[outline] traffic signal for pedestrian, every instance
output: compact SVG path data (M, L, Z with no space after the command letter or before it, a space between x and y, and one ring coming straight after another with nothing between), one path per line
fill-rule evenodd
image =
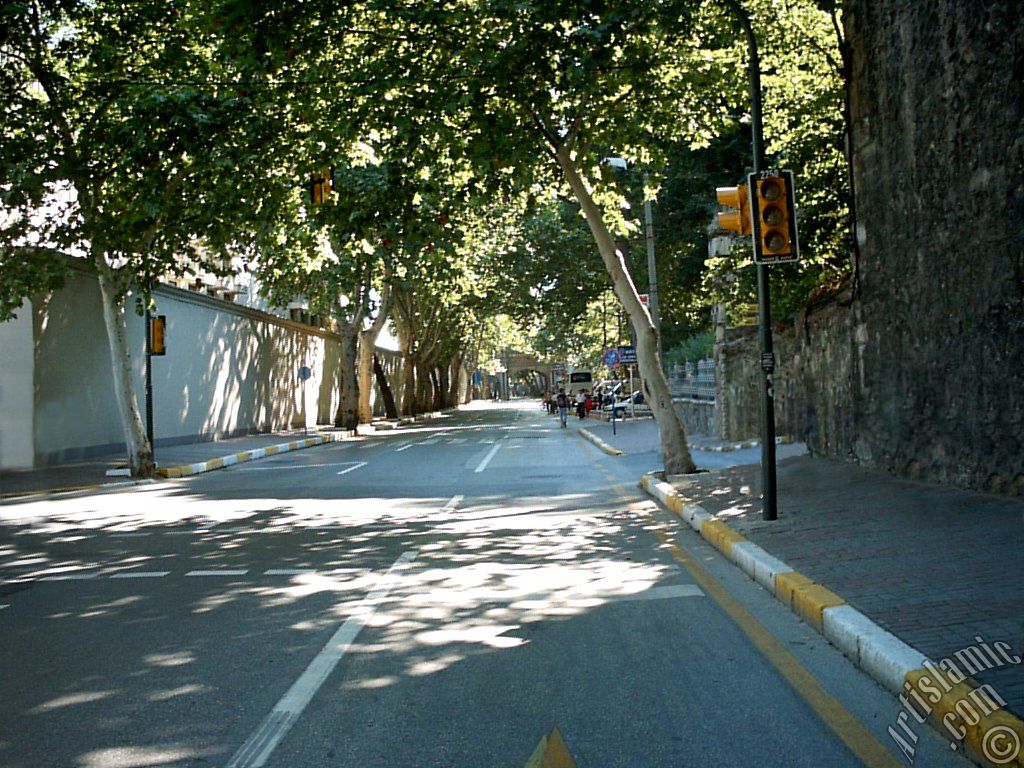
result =
M796 209L792 171L777 170L748 176L748 183L754 198L753 234L754 262L769 264L799 260L799 247L796 223Z
M750 235L749 189L744 185L729 187L716 187L716 196L719 203L729 209L718 213L716 217L718 226L724 229L730 230L740 235Z
M154 356L162 356L166 354L166 316L151 316L151 321L150 354Z

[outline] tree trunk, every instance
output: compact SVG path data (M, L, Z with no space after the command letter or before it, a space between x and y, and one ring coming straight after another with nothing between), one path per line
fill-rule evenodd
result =
M445 367L438 365L433 369L434 373L433 378L434 391L433 396L433 410L438 411L443 410L447 405L448 378Z
M429 409L431 400L431 385L429 373L429 366L426 362L418 361L415 366L416 392L416 413L424 413Z
M382 290L381 302L376 316L370 326L360 332L359 341L358 383L359 389L359 406L358 410L360 423L371 423L373 415L371 400L372 386L372 377L374 373L374 362L376 342L384 326L386 320L391 291L389 284L385 284Z
M375 334L371 334L371 329L360 331L358 346L358 423L368 424L372 422L373 414L371 399L374 370L374 364Z
M665 472L669 474L688 474L696 470L688 448L684 431L671 399L670 389L658 356L656 331L650 316L640 301L639 296L600 211L570 156L570 150L563 145L555 154L564 175L583 211L617 295L633 325L637 339L636 349L639 369L645 385L647 399L659 427Z
M461 361L458 355L455 355L450 362L448 370L448 390L445 404L449 407L455 407L460 403Z
M138 405L132 379L131 357L127 344L123 319L123 301L117 298L118 292L113 279L107 270L102 255L96 254L95 259L102 300L104 324L106 329L111 360L115 395L122 426L132 476L148 478L155 475L155 466L152 447L148 441Z
M355 429L359 423L358 407L359 403L359 391L357 353L357 349L359 334L359 325L349 322L340 323L339 332L341 339L341 351L339 404L334 419L334 426L345 429Z
M411 356L407 355L404 359L403 366L402 409L403 416L413 416L417 413L416 378L416 360Z
M398 418L398 410L396 404L395 399L385 372L375 353L372 357L372 363L378 387L383 401L386 417L390 419Z

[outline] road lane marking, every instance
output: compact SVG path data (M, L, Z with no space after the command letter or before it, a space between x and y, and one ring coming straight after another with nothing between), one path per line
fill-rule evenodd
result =
M453 438L449 440L449 444L458 444L465 443L467 439L460 437L456 437L458 438Z
M484 471L490 462L501 447L501 443L496 443L474 471L477 473Z
M10 607L9 604L0 604L0 610L2 610L6 609Z
M330 462L328 463L294 464L269 464L258 466L248 466L240 467L235 471L242 472L269 471L320 468L325 467L342 466L353 462Z
M396 452L400 452L406 450L411 447L412 447L413 443L405 443L396 448Z
M375 587L355 608L352 616L344 622L252 734L227 763L226 768L261 768L300 716L309 702L336 667L361 630L373 615L377 606L387 598L397 581L393 576L394 572L405 568L417 555L417 550L410 550L403 553L380 579Z
M359 468L366 465L368 462L359 462L348 468L344 470L339 471L336 473L338 476L346 474Z
M787 681L793 689L815 712L818 716L868 768L897 768L903 765L840 701L827 692L814 675L798 660L703 566L683 550L674 537L657 527L653 532L671 555L689 574L700 588L716 602L771 664ZM613 484L613 488L626 503L633 504L639 500L619 484ZM647 511L647 518L655 519L653 514ZM596 461L588 452L588 456L596 466Z
M451 513L455 511L460 503L464 497L463 495L455 495L448 501L441 511L447 513Z
M130 572L123 572L115 573L110 575L110 579L155 578L166 577L171 572L167 571L132 571Z
M97 577L97 573L72 573L68 574L60 574L43 576L38 579L41 581L60 581L83 580L91 580Z
M204 570L200 569L187 572L184 576L191 577L224 576L239 576L248 574L248 569L212 569Z
M283 576L306 575L316 573L315 569L289 568L283 568L279 569L269 569L263 572L265 576Z
M114 533L110 534L111 537L122 538L132 538L147 537L151 535L151 532L129 532L127 533Z
M484 438L479 441L480 444L494 444L496 440L488 438Z

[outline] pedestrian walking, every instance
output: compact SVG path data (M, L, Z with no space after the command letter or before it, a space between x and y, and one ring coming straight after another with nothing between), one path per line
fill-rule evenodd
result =
M584 391L582 388L576 393L575 400L577 416L580 421L586 418L586 396Z
M555 400L559 415L561 427L566 429L567 425L567 417L569 405L569 399L565 392L564 388L559 388L558 393Z

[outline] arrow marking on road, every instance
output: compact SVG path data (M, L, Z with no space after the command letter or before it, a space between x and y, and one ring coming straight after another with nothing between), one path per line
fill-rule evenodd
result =
M555 725L548 736L543 737L523 768L576 768L576 764L563 739L557 727Z
M375 588L355 607L353 615L340 627L248 739L227 763L226 768L261 768L301 714L309 702L329 676L375 611L376 607L388 597L396 582L393 574L407 566L417 555L417 550L409 550L402 554L382 577Z

